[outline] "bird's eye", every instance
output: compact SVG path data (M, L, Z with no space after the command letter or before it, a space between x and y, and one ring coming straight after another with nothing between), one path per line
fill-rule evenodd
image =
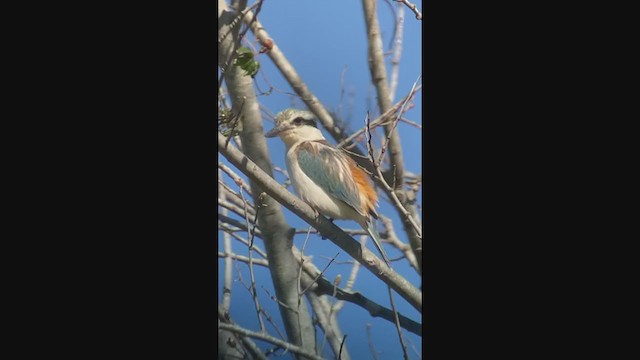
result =
M299 117L293 120L293 122L294 124L299 125L303 123L304 119L300 117Z

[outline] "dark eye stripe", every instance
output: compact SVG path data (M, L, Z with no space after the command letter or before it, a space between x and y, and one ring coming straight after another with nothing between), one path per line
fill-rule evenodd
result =
M307 125L317 128L316 122L310 119L306 119L301 117L299 117L295 119L294 118L293 123L299 126L303 125Z

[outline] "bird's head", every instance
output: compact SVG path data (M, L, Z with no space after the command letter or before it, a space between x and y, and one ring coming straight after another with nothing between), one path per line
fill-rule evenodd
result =
M321 132L317 127L315 117L312 112L296 109L286 109L277 114L275 120L275 127L264 135L269 138L279 136L288 147L301 141L318 140L325 139Z

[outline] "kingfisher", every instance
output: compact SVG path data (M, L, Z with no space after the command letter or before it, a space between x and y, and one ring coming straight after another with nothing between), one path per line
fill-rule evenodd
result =
M296 109L286 109L276 115L274 128L264 135L269 138L279 136L286 146L286 165L292 185L302 200L309 204L317 212L327 217L332 221L336 219L356 221L370 236L386 264L390 267L388 258L381 245L379 235L374 226L372 218L379 219L375 209L378 205L377 193L368 180L367 175L346 152L331 145L317 127L314 114L308 111Z

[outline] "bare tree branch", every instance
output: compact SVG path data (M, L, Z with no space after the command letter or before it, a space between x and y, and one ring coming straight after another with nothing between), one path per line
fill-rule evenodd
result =
M389 285L412 305L418 311L422 312L422 299L421 292L395 271L387 267L373 252L362 246L355 240L323 216L319 215L307 204L297 197L286 190L270 176L263 171L252 161L230 144L225 149L224 145L226 138L218 131L218 149L227 159L278 202L287 208L309 224L316 228L323 236L333 242L348 253L381 280ZM287 270L291 272L291 267Z
M371 329L372 325L370 323L366 323L366 328L368 343L370 351L374 360L378 360L378 354L373 344L373 342L371 338Z
M422 14L418 10L416 5L414 4L413 4L407 0L393 0L404 4L413 11L416 16L416 19L421 20L422 20Z
M218 352L218 359L246 359L246 355L243 355L239 347L240 343L257 359L262 360L267 360L267 358L258 347L250 338L236 334L230 331L224 330L218 332L219 339L218 344L220 348ZM218 319L223 323L234 325L230 318L229 312L220 305L218 307Z
M385 229L385 232L380 234L388 243L395 247L402 252L411 266L420 274L420 269L417 262L415 255L410 245L402 242L397 236L394 229L392 220L385 216L381 215L380 214L379 219L382 223Z
M268 40L272 41L273 46L267 54L289 83L294 90L311 111L315 114L323 125L335 140L339 140L344 137L343 131L336 125L328 110L310 90L295 69L282 52L275 41L269 35L260 22L254 19L254 14L249 11L244 19L245 23L250 24L250 28L257 39L261 42Z
M400 6L399 5L398 10L395 14L396 24L394 34L393 59L392 57L391 61L391 69L390 92L390 101L394 101L397 88L398 84L398 80L400 59L402 52L402 43L404 24L404 7Z
M249 263L249 257L241 255L239 255L234 253L218 252L218 257L223 258L227 258L237 260L242 262ZM252 259L254 265L258 265L266 267L268 267L268 260L262 259Z
M331 311L326 301L314 292L310 291L306 295L318 319L319 324L323 330L324 336L327 340L337 359L340 353L342 333L338 327L337 322L333 321L330 315ZM303 281L305 286L311 286L313 283L311 277L305 274ZM348 360L350 357L346 348L342 350L342 359ZM322 352L323 345L320 348L320 355Z
M395 302L393 298L393 293L390 287L388 287L388 293L393 313L397 332L403 353L404 360L409 360L407 350L400 327L399 316L395 306Z
M295 313L288 308L296 308L297 298L295 287L295 270L298 265L291 251L292 235L289 231L290 227L287 223L279 203L267 195L262 203L265 207L258 212L258 224L270 224L260 227L270 265L269 267L277 298L290 307L279 306L287 335L290 341L311 354L315 348L315 339L314 328L306 304L302 304L302 311ZM253 87L252 77L246 75L243 70L236 66L231 66L223 73L233 108L241 108L243 112L238 112L242 122L240 137L243 145L244 159L250 161L256 169L260 168L261 173L273 180L272 168L262 124L261 113ZM238 41L238 27L231 29L231 35L218 44L222 59L228 59ZM234 18L226 15L228 8L225 0L218 0L218 5L222 12L219 17L221 32L228 31L230 20ZM251 189L254 199L263 192L261 184L250 180ZM242 12L247 4L245 0L236 7L236 11ZM223 137L218 146L224 145L227 139ZM232 144L226 144L231 148Z
M377 0L362 0L365 16L365 20L368 38L369 65L372 77L378 96L378 104L382 114L391 108L390 90L387 83L383 49L377 15ZM407 234L421 269L422 232L420 222L415 207L408 204L407 196L403 188L403 181L398 181L390 187L379 169L377 169L383 186L396 205L396 209L402 214L403 226ZM385 132L388 139L389 149L390 167L389 171L394 179L403 179L404 173L404 164L399 133L394 131L397 121L384 126Z
M222 309L228 313L230 309L231 300L232 282L232 258L225 258L225 267L223 289ZM230 235L226 232L223 232L223 239L225 252L229 254L232 252ZM224 191L220 191L221 199L225 199ZM227 216L227 210L222 208L222 214ZM220 170L217 171L220 177Z
M373 83L376 88L379 108L381 113L388 111L392 106L392 102L388 83L385 64L384 54L377 13L377 0L362 0L365 16L365 20L368 39L368 61ZM402 178L404 170L399 134L393 132L393 125L387 125L384 127L386 136L390 136L391 141L390 148L391 165L395 167L396 178Z
M318 295L326 295L341 300L334 305L333 314L335 315L342 307L345 301L367 310L372 317L378 317L388 321L394 324L395 318L392 310L379 304L360 293L350 291L360 263L356 263L348 281L345 288L336 287L323 276L317 277L321 271L310 262L306 261L303 266L304 270L304 276L308 276L312 279L316 278L315 283L307 294L312 292ZM417 335L422 336L422 325L400 314L399 315L399 322L401 327ZM225 254L218 251L218 257L230 257L238 261L249 263L249 257L234 254ZM254 259L254 264L257 265L268 267L268 261L264 260ZM300 252L294 249L294 253L298 259L301 255Z
M248 330L235 325L219 322L217 327L222 330L227 330L244 336L248 336L257 339L263 340L279 346L287 350L302 356L311 360L324 360L323 358L316 355L312 352L307 351L307 350L297 346L288 342L283 341L274 337L263 333L259 333Z
M238 176L235 172L227 166L221 162L218 162L218 168L225 172L228 175L234 180L234 182L246 192L253 197L253 196L250 189L248 188L243 179Z

